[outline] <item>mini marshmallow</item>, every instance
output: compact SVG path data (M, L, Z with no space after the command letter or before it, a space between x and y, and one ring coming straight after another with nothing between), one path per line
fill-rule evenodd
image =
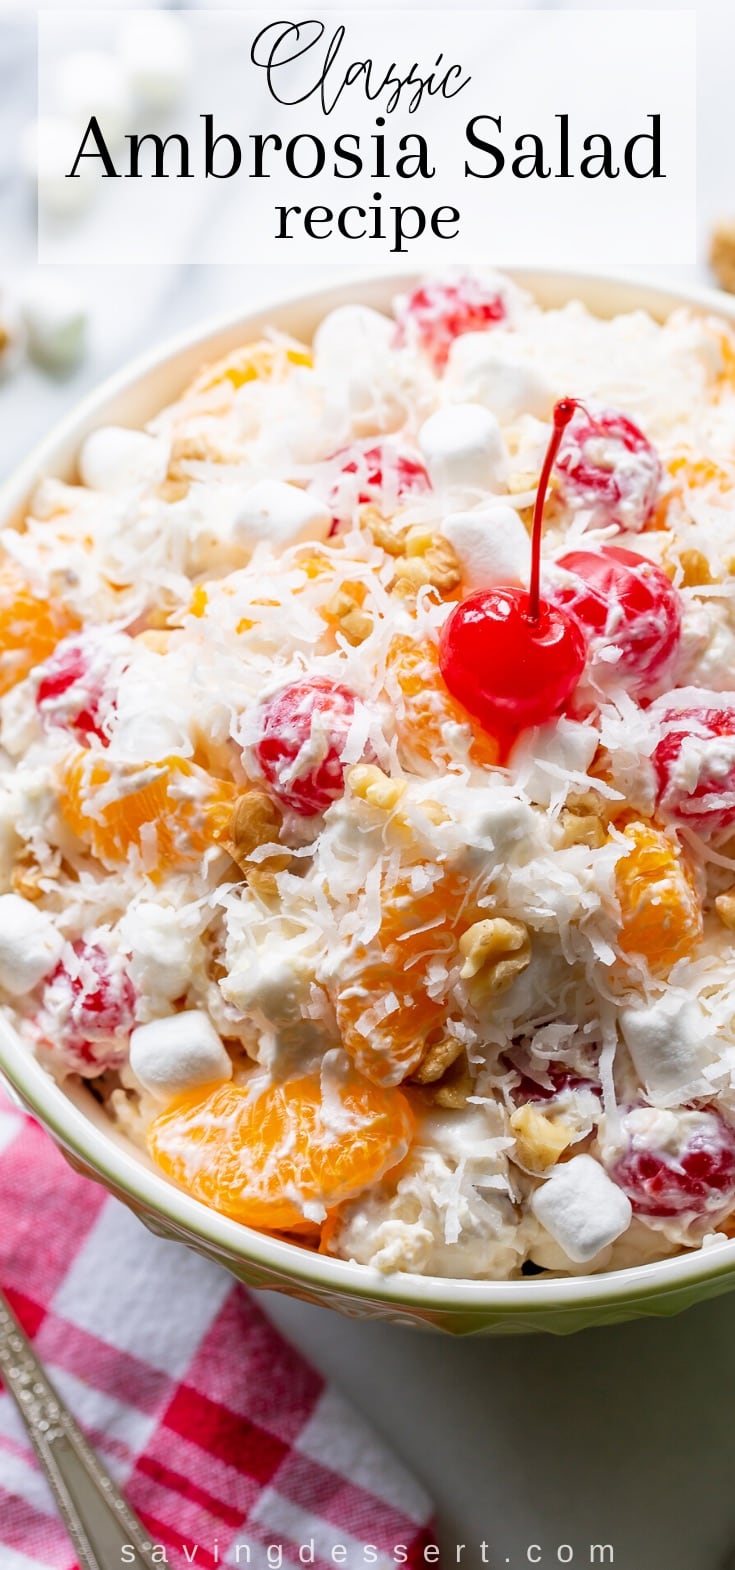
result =
M363 305L345 305L329 313L318 327L313 340L314 365L317 376L322 378L330 407L342 418L348 417L354 435L360 436L395 430L405 422L406 410L393 350L396 322L381 313Z
M20 153L21 166L29 179L36 184L39 210L59 218L75 216L87 206L96 190L88 162L83 161L73 178L70 173L75 163L79 149L80 137L76 126L67 119L57 116L47 116L32 122L26 127L21 140Z
M541 806L547 806L563 791L571 775L587 773L597 750L599 735L594 726L562 717L527 733L513 750L510 763L517 782L532 801Z
M251 487L242 498L238 514L233 527L234 539L253 547L263 539L275 548L283 548L308 540L326 540L331 528L331 516L324 504L311 494L294 485L279 481L264 480Z
M508 504L497 502L472 511L451 514L444 519L442 531L453 547L459 560L465 589L469 592L495 584L510 584L527 583L530 571L530 541L519 514Z
M525 413L540 419L549 418L554 402L554 391L541 372L528 362L499 346L492 333L467 333L456 338L451 348L445 383L449 398L481 404L494 412L501 424L509 423Z
M320 371L353 367L355 354L374 360L377 352L390 350L395 333L395 323L387 316L364 305L350 304L337 308L326 315L316 330L313 341L314 362Z
M648 1094L655 1100L679 1102L686 1091L696 1087L707 1065L712 1061L713 1055L709 1042L711 1031L706 1016L698 1003L680 990L675 989L646 1007L628 1007L621 1010L619 1018L621 1030L636 1071Z
M122 491L133 485L141 486L158 483L164 479L168 462L168 446L163 440L138 430L115 426L105 426L93 431L84 441L78 460L79 475L83 483L92 489L109 492Z
M130 127L132 105L125 69L113 54L96 50L74 52L63 59L59 67L57 81L57 97L63 115L84 134L93 115L97 118L102 134L109 147L119 146Z
M165 1101L188 1089L231 1079L232 1063L207 1013L195 1009L153 1020L132 1030L130 1041L130 1065L136 1077L147 1092L158 1099Z
M492 413L475 403L461 403L439 409L422 425L418 438L435 490L459 489L473 491L497 491L505 488L508 474L508 456L498 421Z
M0 896L0 986L13 997L21 996L33 990L38 984L58 963L64 946L64 939L56 929L50 916L13 892Z
M24 294L21 303L22 318L26 329L30 353L38 363L60 370L69 368L78 362L83 354L87 327L87 312L81 297L58 280L39 277Z
M589 1155L579 1155L554 1167L551 1175L531 1197L531 1208L536 1218L561 1247L569 1258L578 1263L586 1263L627 1230L632 1217L632 1208L629 1200L620 1188L614 1184L600 1164Z
M129 86L141 107L157 111L173 107L186 89L192 72L193 54L189 31L183 19L168 12L140 12L126 19L120 34L120 53Z

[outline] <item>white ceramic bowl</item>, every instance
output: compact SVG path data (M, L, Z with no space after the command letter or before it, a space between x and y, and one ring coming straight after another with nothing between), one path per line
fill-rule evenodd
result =
M153 1232L182 1241L225 1266L250 1286L274 1288L356 1317L374 1317L463 1333L518 1333L544 1329L558 1334L644 1315L670 1315L698 1301L735 1288L735 1239L705 1250L605 1275L486 1283L399 1274L385 1276L369 1268L326 1257L251 1230L216 1213L169 1183L135 1147L109 1125L97 1102L83 1085L63 1091L30 1055L7 1020L0 1017L0 1069L21 1102L37 1116L77 1169L97 1180L126 1203ZM22 517L29 494L43 473L71 477L81 440L95 426L108 423L140 425L175 398L200 365L257 336L270 323L308 342L325 312L355 299L383 309L407 280L403 274L306 294L260 311L216 321L144 357L95 391L38 447L0 492L0 523ZM547 307L577 298L602 317L641 307L660 319L682 304L735 319L735 300L712 291L686 292L568 272L545 273L519 270L512 275Z

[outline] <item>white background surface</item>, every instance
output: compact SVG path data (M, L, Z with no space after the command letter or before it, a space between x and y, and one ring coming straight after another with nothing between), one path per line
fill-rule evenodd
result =
M461 1342L373 1323L342 1321L325 1311L271 1296L262 1304L289 1336L349 1393L433 1493L440 1516L443 1570L456 1563L455 1543L465 1543L461 1565L480 1570L482 1540L493 1569L528 1564L527 1546L541 1544L544 1567L557 1564L558 1544L573 1546L575 1567L590 1564L589 1543L611 1542L618 1570L722 1570L735 1564L735 1499L732 1492L735 1396L735 1297L702 1307L673 1322L650 1321L558 1340L543 1337ZM82 393L128 357L203 317L296 290L300 280L292 268L134 268L76 272L93 310L90 356L71 379L55 381L30 368L0 387L0 476ZM699 5L699 230L702 256L713 215L735 211L732 149L735 145L735 15L731 6ZM16 171L16 143L34 98L34 43L31 11L0 14L0 283L27 274L33 249L33 208ZM348 275L348 269L319 267L301 273L306 285ZM708 281L703 261L697 269L657 270L675 281Z

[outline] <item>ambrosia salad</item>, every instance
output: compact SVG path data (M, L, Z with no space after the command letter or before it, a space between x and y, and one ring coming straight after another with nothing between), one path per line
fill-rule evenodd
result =
M678 311L662 326L641 311L602 322L576 303L545 311L507 279L490 275L430 279L396 300L393 317L353 304L326 315L310 348L273 332L205 369L145 430L98 428L82 444L76 484L43 479L22 528L3 530L0 575L0 982L4 1006L38 1060L60 1081L81 1075L115 1121L176 1184L238 1221L376 1268L485 1279L615 1269L707 1243L735 1230L735 342L726 322ZM543 542L539 585L530 550L533 515Z

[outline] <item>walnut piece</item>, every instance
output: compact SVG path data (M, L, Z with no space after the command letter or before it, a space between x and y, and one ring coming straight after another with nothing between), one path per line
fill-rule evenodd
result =
M561 1120L552 1120L532 1105L527 1104L513 1111L509 1121L516 1138L517 1157L521 1165L532 1172L542 1172L557 1162L561 1154L572 1142L573 1130Z
M711 237L709 260L713 271L721 287L730 292L735 292L735 220L726 220L717 224Z
M373 620L356 597L345 588L339 588L324 606L325 612L336 624L351 645L358 646L369 636L373 627Z
M382 548L387 554L398 557L404 554L406 529L399 524L386 518L374 504L365 504L360 509L360 526L370 532L376 545Z
M462 575L458 558L452 544L442 536L419 525L419 528L409 530L406 539L406 554L396 560L396 578L417 589L428 585L434 587L442 593L450 593L460 584Z
M424 1058L406 1083L416 1085L424 1099L433 1106L450 1110L459 1110L465 1107L474 1090L474 1080L464 1049L451 1038L446 1038L429 1048Z
M712 573L706 556L697 549L684 549L679 554L679 561L681 565L683 575L682 582L685 587L694 587L713 584L716 580Z
M463 1052L462 1044L454 1037L447 1036L428 1047L421 1061L411 1076L411 1082L422 1085L433 1084L444 1076L447 1071L457 1060Z
M730 930L735 930L735 886L715 898L715 908L718 916L724 926Z
M428 1088L433 1104L443 1109L460 1110L465 1107L474 1090L474 1079L464 1052L450 1067L441 1080Z
M289 853L276 853L268 859L268 863L259 862L253 865L249 858L258 847L278 840L282 819L281 813L266 791L254 785L237 798L227 823L222 831L216 831L214 836L250 881L254 875L282 871L289 865L291 858Z
M565 808L560 812L556 842L557 848L568 848L572 846L582 844L592 848L600 848L605 842L607 837L604 824L596 814L578 813Z
M528 927L522 922L501 917L493 917L476 922L463 933L459 941L460 951L465 959L460 975L463 979L475 982L486 993L495 994L505 990L529 964L531 955L531 943Z
M11 887L13 892L32 902L42 899L44 891L40 883L43 874L32 852L26 852L16 863L12 870L11 877Z
M279 892L276 872L271 870L276 862L286 861L286 858L276 857L268 864L251 864L244 868L247 874L248 887L259 897L267 902L275 898ZM279 866L279 870L284 870L284 866Z

